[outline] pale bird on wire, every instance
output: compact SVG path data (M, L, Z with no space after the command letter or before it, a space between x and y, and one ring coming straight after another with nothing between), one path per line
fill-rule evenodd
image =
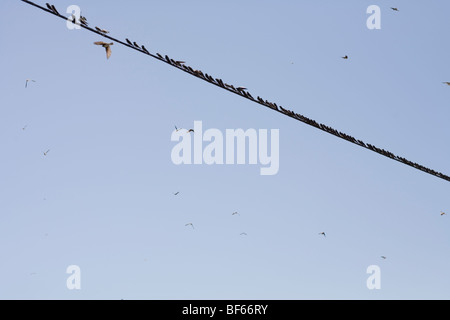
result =
M97 31L102 33L105 34L109 33L109 31L104 29L102 29L96 26L95 28Z

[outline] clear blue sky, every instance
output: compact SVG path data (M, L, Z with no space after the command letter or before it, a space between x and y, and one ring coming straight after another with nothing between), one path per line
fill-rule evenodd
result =
M209 84L161 62L118 44L112 46L112 57L107 61L103 48L92 45L103 38L86 30L68 31L64 21L20 1L10 0L0 2L1 73L0 118L0 299L450 299L450 183L371 152ZM69 5L78 4L91 25L108 29L113 37L137 41L153 53L160 52L232 84L247 87L253 96L260 96L362 140L443 173L450 174L449 87L441 83L450 79L448 30L450 3L443 1L303 1L91 1L60 1L54 3L62 14ZM175 143L170 140L174 126L191 128L196 120L203 121L203 129L280 129L280 167L277 176L260 176L260 165L173 165L170 156ZM366 8L373 3L381 7L381 30L366 29ZM81 267L81 290L66 289L66 269L70 264ZM381 290L368 290L366 267L377 264L381 269ZM25 89L25 79L37 80ZM184 226L191 221L196 229Z

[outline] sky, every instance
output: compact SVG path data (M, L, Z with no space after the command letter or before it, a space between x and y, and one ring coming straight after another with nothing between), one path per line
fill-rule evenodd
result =
M238 96L120 44L113 44L111 59L106 59L105 50L92 42L108 40L87 30L68 30L65 21L18 0L1 1L0 120L0 299L146 299L194 300L269 299L277 300L342 299L450 299L450 221L449 182L374 153ZM113 1L61 0L53 3L61 14L71 5L77 5L90 24L109 30L112 37L142 43L152 53L162 53L233 85L246 87L249 92L369 143L437 171L450 175L450 133L448 129L450 88L441 82L450 81L449 42L445 41L450 3L443 1L414 2L405 0L241 1ZM261 164L174 164L171 154L178 142L170 140L175 128L194 128L194 121L201 121L203 132L212 129L225 135L227 129L279 130L279 170L274 175L260 175ZM379 5L381 29L367 29L368 6ZM367 268L378 265L377 288L369 289ZM77 266L76 289L68 286L69 266Z

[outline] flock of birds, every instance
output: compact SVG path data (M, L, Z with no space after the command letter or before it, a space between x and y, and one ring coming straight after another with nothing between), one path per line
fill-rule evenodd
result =
M199 70L195 70L190 67L185 65L185 61L173 60L166 55L164 58L160 53L156 53L158 58L170 64L183 69L186 71L229 90L242 95L248 99L255 100L247 90L245 87L235 87L232 85L225 83L220 79L215 79ZM257 97L258 102L262 103L269 107L278 111L281 109L283 113L290 115L290 111L282 108L282 107L261 98ZM115 44L111 42L96 41L93 45L102 46L106 52L106 58L109 59L112 53L111 46ZM150 54L144 45L140 46L135 42L131 42L127 37L125 40L128 44L128 45L139 49L148 54ZM72 16L72 23L84 25L84 27L88 27L87 19L83 16L80 16L79 23L74 15ZM60 15L55 6L48 3L46 3L48 9L60 16ZM107 30L96 26L95 29L97 32L105 35L110 32ZM185 227L195 228L193 222L185 223ZM29 82L37 82L32 79L26 79L25 88L27 88ZM323 231L318 234L326 239L326 233ZM349 59L348 54L340 57L345 60ZM443 84L450 86L450 81L444 81ZM195 131L192 129L184 129L188 133ZM399 9L395 7L390 7L394 11L399 11ZM232 215L241 215L237 211L232 213ZM175 131L184 130L175 126L175 127ZM440 214L442 216L447 215L442 210ZM245 236L247 236L246 231L239 234ZM48 150L43 153L45 157L50 150ZM176 192L172 194L176 196L181 192ZM382 259L386 259L386 256L381 256ZM25 131L26 126L21 129Z
M185 227L189 227L189 226L193 229L195 229L194 224L191 222L185 224ZM232 216L236 215L240 215L240 213L236 211L231 214ZM241 232L240 235L245 236L247 236L247 233L245 232ZM178 191L176 192L174 192L173 195L177 196L180 192Z

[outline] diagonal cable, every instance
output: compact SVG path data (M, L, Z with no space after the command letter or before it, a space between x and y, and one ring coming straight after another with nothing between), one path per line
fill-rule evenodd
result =
M294 112L258 96L256 99L248 92L246 88L238 87L223 82L222 79L216 78L186 65L183 61L178 61L171 59L168 55L163 56L159 53L153 54L148 51L144 45L140 46L135 42L131 42L129 39L125 39L125 42L110 36L97 29L89 27L87 21L82 21L70 20L71 17L67 17L60 14L54 6L47 3L47 9L28 0L21 0L21 1L52 14L58 17L76 24L83 28L142 53L150 56L201 79L247 99L269 108L290 117L345 140L357 145L375 152L389 158L422 171L439 178L450 181L450 177L442 173L423 166L419 164L385 150L364 142L324 124L319 123L300 114Z

